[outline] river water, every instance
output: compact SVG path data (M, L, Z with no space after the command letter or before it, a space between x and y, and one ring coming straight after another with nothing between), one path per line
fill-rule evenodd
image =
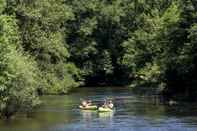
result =
M158 100L151 96L141 96L133 94L129 89L125 88L97 88L94 87L90 88L80 88L74 92L69 95L59 96L44 96L41 98L45 104L41 106L38 110L28 118L20 116L20 115L12 120L8 121L0 121L0 131L197 131L197 105L190 103L181 103L177 105L173 106L165 105L159 102ZM111 113L99 113L95 111L82 111L77 108L80 102L80 99L91 99L95 103L99 104L100 106L105 98L109 98L113 99L115 106L115 111Z

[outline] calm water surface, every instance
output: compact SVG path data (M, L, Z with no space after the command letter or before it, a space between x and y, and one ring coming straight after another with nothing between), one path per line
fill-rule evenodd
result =
M189 103L181 104L174 106L168 106L158 102L150 96L142 96L134 95L132 92L125 88L80 88L75 92L69 95L61 96L47 96L41 97L45 104L39 109L29 118L22 117L18 117L13 120L9 121L0 121L0 131L197 131L197 105ZM81 98L88 98L92 100L99 105L102 105L103 99L109 97L114 100L116 109L113 113L99 113L95 111L80 111L78 108L79 103Z

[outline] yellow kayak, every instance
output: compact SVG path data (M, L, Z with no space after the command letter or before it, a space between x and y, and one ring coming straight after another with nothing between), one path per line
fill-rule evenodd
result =
M99 107L98 110L100 112L112 112L113 110L113 109L101 107Z
M84 107L80 105L79 108L83 110L97 110L97 106L95 105Z

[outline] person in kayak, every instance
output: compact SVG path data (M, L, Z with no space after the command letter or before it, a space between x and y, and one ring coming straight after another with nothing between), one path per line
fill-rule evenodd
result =
M105 100L104 104L102 106L103 108L107 108L108 106L108 104L106 100Z
M86 101L88 100L83 100L81 103L81 104L83 107L87 107L92 105L92 101L90 100Z
M88 103L86 100L83 100L81 103L81 104L83 107L87 107Z
M112 101L110 100L108 103L107 107L111 109L113 109L114 105Z
M87 106L91 106L92 105L92 101L90 100L88 100L87 105Z
M104 108L108 108L113 109L114 106L112 101L111 100L107 102L106 100L102 106Z

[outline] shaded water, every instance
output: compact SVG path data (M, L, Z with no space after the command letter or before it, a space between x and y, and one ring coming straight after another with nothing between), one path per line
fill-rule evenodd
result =
M60 96L47 96L41 97L45 104L39 109L29 118L22 117L18 117L13 120L9 121L0 121L0 131L148 131L197 131L197 105L189 103L187 104L181 104L174 106L168 106L158 102L150 96L140 96L132 94L132 92L125 88L80 88L75 92L70 95ZM106 98L109 97L114 100L116 109L113 113L99 113L95 111L80 111L78 108L79 103L81 98L87 98L91 99L96 103L100 105L102 104L104 98Z

